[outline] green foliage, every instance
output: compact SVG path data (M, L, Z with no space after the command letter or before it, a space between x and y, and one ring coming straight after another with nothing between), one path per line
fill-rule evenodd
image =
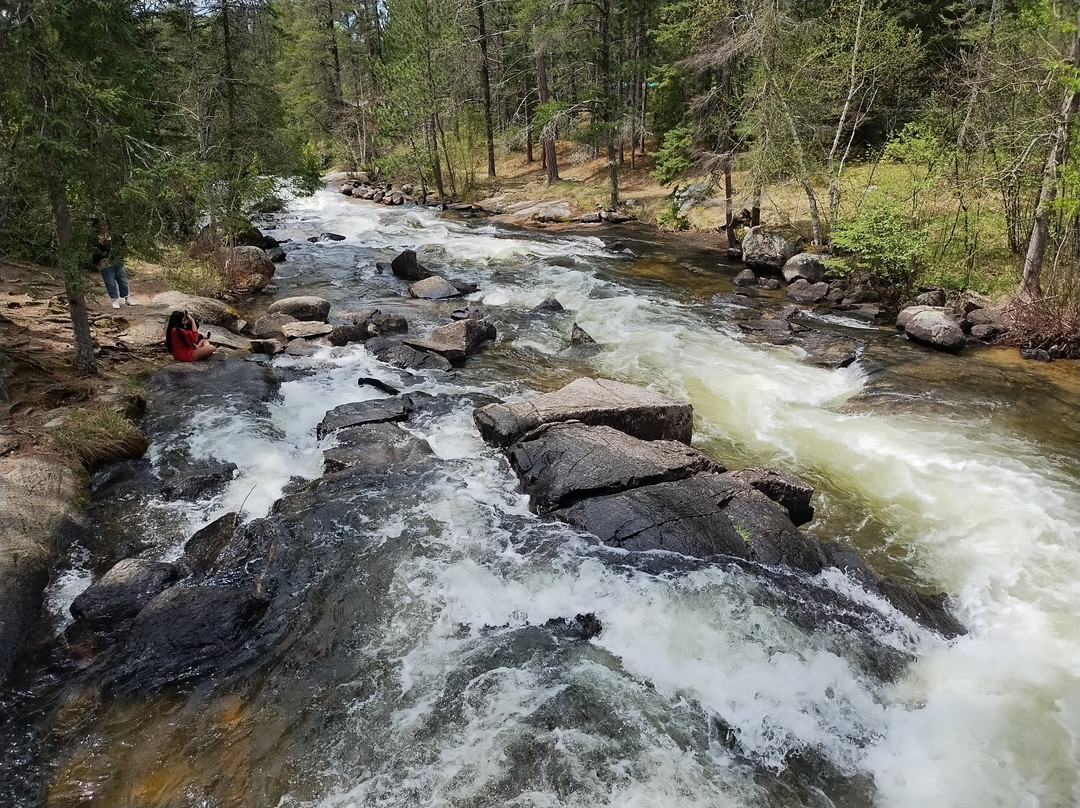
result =
M832 233L832 244L852 259L855 265L900 291L907 291L912 285L926 246L926 237L924 232L913 227L891 199L881 193L872 193L860 210L853 218L839 220ZM833 263L834 267L843 268L845 262Z
M661 147L651 154L655 161L655 169L650 174L664 185L671 182L692 165L691 152L693 144L691 127L687 125L681 125L665 133Z
M657 214L657 222L659 227L666 230L683 231L689 229L690 225L689 220L681 214L678 202L674 198L669 201L668 205Z

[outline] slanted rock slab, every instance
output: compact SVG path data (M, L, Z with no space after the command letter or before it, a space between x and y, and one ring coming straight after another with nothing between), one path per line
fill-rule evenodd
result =
M428 443L415 437L390 421L363 425L342 430L337 433L338 446L328 449L324 453L324 468L327 473L334 473L349 468L361 468L367 471L383 471L408 468L435 456Z
M506 447L540 425L576 420L586 424L608 426L643 440L671 440L689 444L692 436L693 414L691 405L643 388L611 380L581 378L554 392L540 395L521 402L493 404L474 411L474 422L486 442Z
M587 497L609 494L656 483L686 478L702 471L723 471L723 466L681 442L664 440L646 441L607 426L591 426L578 422L552 424L542 427L510 450L510 461L522 482L522 487L530 496L532 509L543 513Z
M736 493L746 488L743 482L711 474L701 474L687 479L644 486L615 494L589 498L555 511L551 515L597 537L605 544L631 551L663 550L700 558L722 555L749 559L750 547L722 510Z
M317 437L321 440L324 436L340 430L365 424L406 420L412 410L412 403L406 396L382 399L374 399L343 404L331 409L317 427Z
M406 370L450 370L454 366L444 357L405 345L398 341L383 337L374 337L365 343L368 350L379 360Z
M728 472L726 476L745 482L785 508L793 524L797 526L812 521L814 514L814 507L810 504L814 491L813 487L795 475L778 469L751 467Z

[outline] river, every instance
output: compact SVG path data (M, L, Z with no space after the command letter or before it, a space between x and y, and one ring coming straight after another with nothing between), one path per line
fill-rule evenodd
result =
M171 561L191 532L227 511L242 509L247 520L274 514L274 501L321 475L323 448L314 430L329 407L380 394L355 382L366 375L459 402L407 425L439 457L439 471L415 490L353 492L338 520L313 526L272 640L242 670L145 697L112 698L91 687L62 688L48 659L18 676L20 726L4 734L5 785L13 805L82 806L640 806L1062 807L1080 804L1080 446L1075 363L1025 364L1004 350L945 357L844 317L822 317L822 326L865 342L859 361L841 370L809 366L796 348L750 344L736 326L737 311L708 305L737 272L718 253L640 228L535 233L430 211L376 206L325 192L292 203L267 232L294 243L279 273L280 295L315 294L333 301L333 313L372 306L406 317L417 334L447 320L450 305L409 301L402 285L375 267L412 247L426 266L480 287L470 298L500 330L496 342L458 371L407 379L356 345L274 360L284 379L266 406L249 406L227 386L193 390L182 407L150 384L148 469L159 474L177 453L237 464L240 473L222 494L191 506L165 501L152 486L123 486L123 475L106 469L95 478L92 540L73 547L48 595L52 621L61 630L71 600L102 567L130 553ZM558 388L582 374L624 380L692 402L695 413L694 445L733 468L770 464L796 473L816 486L814 534L854 545L877 572L928 591L945 591L970 634L949 642L902 619L875 640L915 658L898 676L883 681L865 672L842 650L843 636L805 631L764 604L748 576L707 564L662 574L531 513L504 458L481 441L471 422L472 395L514 398ZM604 629L588 642L564 642L542 630L547 620L595 613ZM574 320L605 348L586 360L564 352ZM552 295L574 314L540 321L525 313ZM305 238L325 230L343 234L344 241L309 243ZM633 251L633 259L605 247L616 239ZM836 574L830 585L851 592L854 586Z

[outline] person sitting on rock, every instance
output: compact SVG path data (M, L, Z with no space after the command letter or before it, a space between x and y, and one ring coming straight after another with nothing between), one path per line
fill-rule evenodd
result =
M197 322L189 312L183 311L173 311L166 326L165 341L167 348L175 360L185 362L197 361L207 357L214 353L217 348L209 342L209 334L205 337L199 334Z

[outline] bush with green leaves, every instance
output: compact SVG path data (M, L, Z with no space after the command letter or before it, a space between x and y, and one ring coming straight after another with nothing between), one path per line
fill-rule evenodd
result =
M839 220L832 234L832 245L841 252L840 260L831 262L834 268L841 269L861 268L901 292L910 290L920 266L926 243L926 232L911 225L909 220L900 211L895 202L883 194L871 194L854 217Z

